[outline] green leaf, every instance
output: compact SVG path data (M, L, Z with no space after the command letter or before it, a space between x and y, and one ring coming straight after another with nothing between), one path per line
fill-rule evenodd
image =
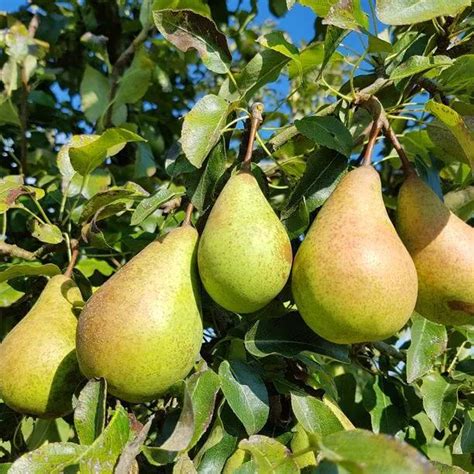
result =
M353 146L351 134L341 121L331 116L313 116L294 121L295 125L299 132L319 145L335 150L344 155L349 156Z
M16 200L18 196L22 194L21 192L23 188L23 177L16 175L10 175L0 179L0 213L4 213L6 211L11 207L15 205Z
M268 394L264 382L258 374L247 365L238 361L231 362L224 360L219 367L219 374L221 383L221 387L227 402L235 414L243 424L246 430L249 435L256 433L262 429L266 422L269 414L269 407Z
M453 454L469 454L474 453L474 410L467 411L466 409L464 416L464 422L462 426L459 434L454 443L453 448Z
M47 444L36 450L25 454L15 461L8 472L10 474L43 474L47 473L54 474L58 474L64 472L64 468L73 464L77 464L77 460L87 449L87 447L68 442L66 443L57 443Z
M271 49L266 49L258 53L249 61L241 72L236 77L237 87L228 79L225 80L220 88L219 95L229 101L235 101L241 99L248 100L252 98L255 93L265 85L278 79L282 68L290 61L289 57Z
M15 125L20 126L20 121L17 106L12 102L11 98L3 94L0 94L0 123L12 124Z
M152 415L143 427L136 432L135 435L127 444L120 455L119 460L114 470L114 474L131 474L136 471L138 465L135 465L135 459L140 453L150 430L155 415Z
M239 448L250 452L255 464L255 468L253 472L257 472L260 474L271 474L275 473L288 474L299 473L300 471L295 461L292 457L289 449L275 439L259 435L252 435L249 439L243 440L239 443Z
M98 259L92 258L86 258L81 260L76 264L76 268L87 278L90 278L96 271L105 276L109 276L114 272L114 268L105 260Z
M325 437L319 446L320 450L320 456L341 466L351 473L364 474L437 474L436 469L432 468L427 459L414 448L399 440L387 435L375 434L371 432L359 429L338 432Z
M81 474L94 474L98 472L102 474L112 474L114 471L114 467L120 454L130 438L130 423L127 412L119 403L116 408L109 424L102 433L81 455L79 459Z
M209 207L212 202L218 181L222 176L226 169L226 163L227 159L226 155L225 146L222 140L220 140L210 153L207 164L200 177L196 188L192 190L191 201L198 211L203 212ZM187 185L188 193L191 188Z
M156 172L156 165L153 154L152 150L149 144L140 142L137 145L136 161L135 162L134 178L138 178L149 177L153 176Z
M118 107L123 104L131 104L140 100L146 93L149 87L151 78L151 69L141 68L139 65L134 67L129 67L120 80L114 102L114 107Z
M447 346L447 334L445 325L437 324L426 319L415 313L412 317L411 336L411 343L408 349L407 354L406 370L407 374L407 382L411 383L418 378L426 374L432 367L436 359L439 355L443 354Z
M0 474L7 474L12 465L12 463L0 463Z
M290 195L288 202L280 217L284 220L288 219L297 209L303 198L305 198L308 211L311 212L322 205L331 194L347 168L348 164L347 158L343 155L327 148L322 148L308 156L305 172L297 184L293 189Z
M87 119L91 122L96 122L106 110L109 101L110 91L110 87L108 79L98 71L86 64L86 66L80 86L81 102L82 109Z
M25 263L12 265L7 268L0 271L0 282L4 282L13 279L21 277L34 276L46 276L50 277L62 273L57 265L51 263L45 264L40 264L31 262L33 263Z
M193 11L185 9L181 10L165 9L158 10L154 9L153 14L154 21L157 28L164 37L182 51L188 51L188 49L195 49L208 69L219 74L226 74L229 70L231 59L231 54L228 47L225 35L219 30L214 22L209 18Z
M60 229L56 226L51 224L43 224L34 219L33 224L32 236L36 238L42 242L52 244L57 244L63 241L63 236Z
M391 72L390 77L393 81L398 81L404 78L413 76L414 75L434 69L448 66L452 64L452 60L447 56L438 55L429 57L425 56L419 56L415 55L410 57L405 61L399 65Z
M4 308L10 306L21 298L25 293L18 291L13 288L7 283L3 280L0 284L0 308Z
M219 140L222 130L225 126L228 110L228 104L223 98L210 94L205 96L196 103L190 112L187 113L184 119L181 135L181 142L182 148L187 158L195 167L200 168L206 157Z
M116 128L110 128L101 135L91 142L81 146L73 146L69 147L68 152L72 166L78 173L84 176L90 173L96 168L101 165L106 158L114 155L120 151L128 142L136 142L145 141L142 137L126 129Z
M135 197L147 195L143 193L139 193L136 189L121 187L115 187L104 191L100 191L93 196L83 207L81 215L79 219L79 223L84 223L89 221L98 212L110 205L118 202L129 203L133 203Z
M471 5L471 0L451 0L447 1L443 0L378 0L376 4L378 18L382 22L389 25L401 25L418 23L430 20L436 17L443 16L454 16L463 9Z
M287 230L290 240L298 237L303 234L308 227L310 223L309 212L304 195L296 206L292 208L292 212L288 215L283 222Z
M107 394L106 383L104 379L94 379L89 381L80 394L74 412L74 424L79 440L82 445L90 445L96 440L103 431L105 426L106 406L106 398Z
M321 17L325 17L329 12L331 6L335 4L339 0L298 0L298 3L309 7L315 12L317 16Z
M288 358L292 358L306 351L317 353L324 355L339 361L348 363L350 361L349 357L348 346L340 345L332 343L321 338L308 328L301 318L297 313L290 313L280 318L270 319L257 321L247 333L245 337L245 346L248 352L257 357L265 357L271 355L281 355Z
M468 221L474 217L474 186L469 186L464 189L448 192L444 197L445 203L449 209L453 212L464 221Z
M461 115L451 108L443 104L436 102L433 100L429 100L425 105L426 110L430 112L434 115L446 125L456 138L465 153L466 163L470 164L471 168L474 168L474 137L472 133L466 125Z
M467 54L456 59L453 65L443 70L436 79L439 85L445 93L456 95L457 98L469 101L469 99L474 95L474 76L472 72L474 69L474 54Z
M195 446L198 441L208 428L213 417L214 407L217 395L220 389L220 380L218 375L210 369L191 375L186 381L192 402L194 417L194 431L190 442L187 448L188 450Z
M217 411L216 419L209 435L194 459L194 463L198 465L198 472L201 474L213 474L222 471L227 460L234 451L237 446L237 431L234 426L234 422L240 423L227 406L225 402L222 402ZM232 414L232 418L225 415Z
M186 384L182 383L184 395L182 408L181 411L180 416L173 431L169 437L164 443L160 445L159 449L163 451L170 451L177 452L186 449L193 437L195 431L194 418L194 411L190 388Z
M363 393L363 405L370 414L372 429L375 433L383 433L395 435L399 431L404 428L407 423L407 418L402 403L401 397L393 383L389 379L385 379L381 376L375 376L371 382L367 383Z
M360 31L360 29L367 30L369 29L369 23L367 15L363 11L361 7L361 0L339 0L330 7L328 12L325 16L323 23L345 29Z
M328 25L325 36L324 45L324 58L322 62L321 67L319 74L319 78L323 73L324 69L344 38L348 33L348 31L337 27L332 25Z
M275 51L291 59L296 66L302 75L302 71L303 72L298 50L295 46L286 40L282 32L278 31L274 31L276 32L269 33L259 38L258 41L261 45L265 47Z
M439 431L443 430L449 423L455 414L458 400L458 385L448 383L439 373L433 373L424 377L420 389L422 395L423 405L427 415Z
M291 407L298 421L308 433L324 436L344 429L341 423L329 407L324 404L321 400L306 394L300 394L295 392L291 392Z
M288 68L289 77L293 79L302 74L307 75L313 71L320 69L325 55L324 45L321 43L315 43L308 46L300 52L298 60L294 59L289 63ZM312 79L308 77L306 80L310 81Z
M378 53L382 54L386 53L389 54L393 52L393 48L391 43L369 33L368 38L368 53Z
M134 211L131 218L131 225L137 225L144 221L148 217L154 212L163 204L167 202L176 196L176 193L167 188L161 188L152 196L148 198L142 200L138 205Z

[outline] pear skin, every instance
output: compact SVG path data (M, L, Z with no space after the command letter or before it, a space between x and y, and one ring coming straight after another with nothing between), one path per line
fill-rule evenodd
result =
M346 174L320 211L299 249L295 258L292 276L292 290L296 304L305 322L319 335L333 342L348 344L382 340L394 334L404 326L412 314L417 299L417 275L412 259L397 234L389 218L383 202L380 178L376 170L369 166L362 166Z
M241 171L230 178L216 201L208 219L200 240L198 255L198 263L201 279L206 290L217 303L226 309L238 313L252 313L266 306L282 290L288 279L291 270L292 258L292 251L287 232L263 194L254 176L249 172Z
M80 315L77 334L77 352L81 370L87 378L100 377L106 378L109 392L119 398L132 403L146 402L157 398L171 386L186 376L192 368L201 347L203 332L198 291L199 291L195 257L198 232L188 225L173 230L162 239L152 242L124 266L93 294Z
M61 274L51 278L35 304L26 316L13 328L0 345L0 396L8 406L19 412L44 418L60 417L72 411L72 396L82 380L75 352L75 337L77 320L72 307L82 303L82 298L79 290L72 280Z
M418 273L419 291L416 309L421 315L435 322L450 325L474 325L474 229L451 212L431 189L416 174L410 174L400 189L398 204L397 227L402 239L413 259Z

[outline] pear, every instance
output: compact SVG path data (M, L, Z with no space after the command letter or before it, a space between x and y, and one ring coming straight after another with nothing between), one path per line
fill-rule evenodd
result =
M201 347L203 332L198 291L198 282L195 256L198 237L197 231L188 225L170 231L165 237L150 244L132 259L93 294L80 315L77 334L77 352L81 370L88 378L101 377L106 378L109 392L120 399L135 403L150 401L160 396L171 386L186 376L192 368Z
M345 175L320 211L299 249L295 258L292 277L292 290L296 304L305 322L319 335L335 343L357 343L381 340L389 337L402 328L410 317L415 306L417 294L417 275L412 259L396 233L384 206L380 179L376 170L369 166L361 166Z
M432 190L415 173L410 173L400 190L398 202L397 228L402 239L413 259L418 273L419 290L416 310L425 317L435 322L450 325L474 324L474 230L450 211Z
M263 194L254 176L246 169L232 176L226 184L215 203L212 209L200 240L198 254L198 264L200 276L206 290L217 303L226 309L238 313L252 313L264 307L282 290L288 279L291 270L292 258L292 251L287 232Z
M72 411L72 396L82 379L80 374L75 351L75 338L77 319L73 312L73 307L83 303L80 291L71 279L63 275L57 275L50 279L34 306L29 312L9 333L0 346L0 396L8 406L19 412L44 418L59 417Z

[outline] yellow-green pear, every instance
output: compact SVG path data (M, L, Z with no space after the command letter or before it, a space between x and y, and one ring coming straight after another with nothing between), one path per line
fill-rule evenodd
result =
M106 378L109 392L118 398L135 403L149 401L158 397L174 384L187 375L193 366L201 346L203 332L198 291L198 282L195 257L198 232L189 225L185 225L172 231L162 238L151 243L124 266L93 294L80 315L77 334L77 352L81 370L88 378L101 377Z
M412 259L397 234L384 207L380 178L376 170L370 166L361 166L345 175L323 206L300 247L295 258L292 276L292 290L296 304L304 320L316 333L335 343L356 343L381 340L389 337L402 328L410 317L415 306L417 294L417 275Z
M75 338L77 319L72 308L83 303L80 291L71 279L63 275L58 275L51 278L33 307L29 312L8 334L0 346L0 398L13 409L19 412L44 418L59 417L72 411L72 397L82 379L78 366L75 349Z
M229 179L215 203L212 209L200 240L198 254L199 273L205 289L216 302L226 309L238 313L251 313L263 308L282 290L289 277L292 261L292 251L287 232L263 194L254 176L248 171L240 171Z
M474 324L474 229L451 212L431 189L415 173L410 173L400 189L398 205L397 227L401 237L412 257L417 270L419 287L416 309L420 314L434 322L451 325Z

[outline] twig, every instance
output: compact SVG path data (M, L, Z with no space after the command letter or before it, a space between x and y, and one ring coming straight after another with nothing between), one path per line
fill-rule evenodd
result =
M191 225L192 212L193 212L194 207L192 203L193 202L189 202L186 208L185 215L185 217L182 223L182 226L187 226Z
M249 118L250 122L249 133L245 156L244 156L242 169L246 170L250 170L253 147L258 128L263 121L262 115L264 108L263 103L257 102L252 105L251 109L251 113Z
M118 87L119 77L133 56L138 47L145 42L148 36L151 26L145 25L138 35L121 54L113 66L110 78L111 80L111 85L109 97L109 105L105 116L104 123L106 128L111 125L111 121L113 109L112 103L114 100Z
M439 87L435 82L427 78L421 77L416 82L416 84L423 88L429 93L432 98L438 96L442 103L449 106L449 100Z
M71 241L71 256L70 261L63 275L67 277L67 278L71 278L75 264L79 255L79 241L74 239L72 240Z
M380 352L390 356L391 357L400 361L405 361L406 359L405 355L400 352L395 348L392 346L381 341L377 341L377 342L372 343L373 347L377 349Z

